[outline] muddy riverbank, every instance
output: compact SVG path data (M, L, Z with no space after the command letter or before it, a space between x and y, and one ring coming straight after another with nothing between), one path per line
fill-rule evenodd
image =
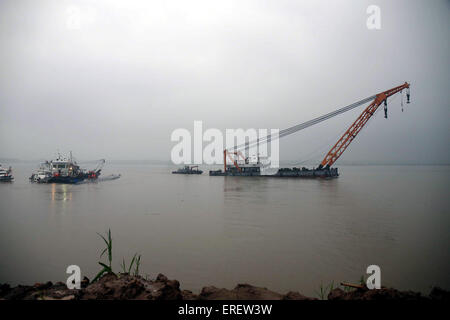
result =
M161 273L154 279L148 279L138 276L107 274L97 281L92 283L86 278L82 281L81 289L68 289L65 283L59 282L36 283L32 286L21 286L11 287L7 284L0 284L0 299L5 300L94 300L98 299L107 300L127 300L131 299L142 300L319 300L315 297L309 297L297 292L278 293L265 288L257 287L247 284L239 284L232 290L210 286L203 287L200 293L194 293L188 290L181 290L179 281L169 279ZM369 290L365 287L346 289L337 288L328 292L322 297L331 300L427 300L450 301L450 292L436 287L432 289L429 295L425 296L418 292L406 291L400 291L390 288L382 288L378 290Z

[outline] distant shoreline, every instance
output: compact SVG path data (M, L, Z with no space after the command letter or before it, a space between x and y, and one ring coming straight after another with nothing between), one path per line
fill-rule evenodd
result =
M358 162L341 162L333 167L364 166L450 166L450 163L388 163L390 162L382 163ZM170 161L162 160L107 160L107 164L118 165L158 165L163 166L178 167L183 165L174 164ZM27 160L15 158L0 158L0 163L5 165L8 164L29 164L38 165L38 164L46 161L46 159L35 159ZM280 163L280 167L312 167L317 166L320 161L314 162L310 162L303 164L299 164L292 161L285 161ZM97 163L99 159L91 160L78 159L77 162L82 163ZM209 167L213 168L223 165L212 165L202 164L201 167L209 168Z

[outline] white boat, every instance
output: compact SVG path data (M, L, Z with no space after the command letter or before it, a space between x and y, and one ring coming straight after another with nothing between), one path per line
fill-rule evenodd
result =
M52 176L52 168L51 164L47 161L45 162L40 164L39 168L36 173L33 173L30 178L31 183L32 182L43 183L49 182L48 181Z
M0 165L0 182L10 182L14 180L13 176L12 175L12 170L10 166L8 169L2 167L1 163Z

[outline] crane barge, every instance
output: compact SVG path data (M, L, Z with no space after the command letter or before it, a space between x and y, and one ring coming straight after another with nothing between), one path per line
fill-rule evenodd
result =
M223 155L224 165L223 170L210 170L209 176L264 176L261 171L262 166L259 160L255 163L250 163L249 158L244 156L241 150L246 150L256 144L269 142L273 139L280 138L299 131L357 107L368 102L371 102L329 151L317 168L312 169L302 168L281 168L274 174L269 176L281 177L322 178L331 178L339 176L338 169L331 167L348 147L362 129L383 103L384 107L384 117L387 118L387 98L406 90L407 103L410 104L410 84L406 82L398 86L369 97L319 117L280 131L278 137L267 136L261 140L254 141L247 144L235 147L234 150L224 150ZM232 162L227 164L227 158Z

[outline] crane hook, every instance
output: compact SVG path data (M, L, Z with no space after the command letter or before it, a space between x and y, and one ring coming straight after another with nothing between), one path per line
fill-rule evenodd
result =
M411 103L410 102L410 89L408 86L406 94L407 98L407 104Z
M403 113L404 109L403 98L403 94L401 90L400 92L401 98L401 110Z
M388 99L384 100L384 110L385 116L383 116L387 119L388 118L387 113L387 100Z

